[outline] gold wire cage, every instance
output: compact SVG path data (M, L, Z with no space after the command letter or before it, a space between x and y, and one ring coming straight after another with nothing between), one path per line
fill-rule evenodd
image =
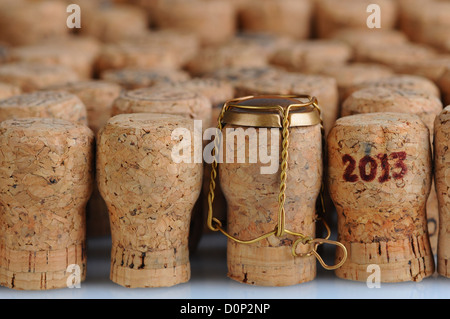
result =
M292 246L291 252L294 257L301 257L314 255L322 266L328 270L337 269L343 265L347 257L346 247L342 243L330 240L331 230L323 218L319 218L323 223L327 232L326 238L314 238L286 229L285 213L286 183L288 176L288 161L289 127L320 125L324 137L323 126L320 108L317 99L308 95L268 95L266 96L249 96L230 100L224 104L218 119L217 131L222 131L225 123L242 124L257 127L279 127L282 131L282 143L280 183L278 199L278 220L275 229L255 238L248 240L242 240L228 233L224 228L221 221L213 216L213 206L218 164L216 156L220 142L220 134L216 134L214 141L213 158L208 198L208 204L207 227L213 231L219 231L231 240L243 244L252 244L272 236L280 237L286 234L298 237ZM334 244L343 250L343 258L336 264L331 266L327 265L317 251L319 244ZM299 244L307 245L311 243L312 247L307 253L297 254L296 249ZM251 100L264 99L274 101L274 105L252 105ZM323 213L325 213L323 198L324 186L322 182L320 197ZM289 100L294 103L283 106L279 103L280 99Z

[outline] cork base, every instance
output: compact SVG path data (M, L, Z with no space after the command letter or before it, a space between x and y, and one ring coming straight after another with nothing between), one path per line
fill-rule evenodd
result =
M228 239L227 252L228 276L232 279L243 283L262 286L286 286L293 285L313 280L316 275L316 261L314 257L293 257L291 253L291 246L269 247L255 247L254 245L240 244Z
M190 277L190 265L187 247L183 249L171 249L160 251L154 251L150 253L145 253L129 250L125 250L113 244L112 253L110 279L114 282L122 286L129 288L169 287L189 281Z
M80 281L84 281L86 274L86 258L85 243L71 246L65 249L44 251L20 251L10 249L4 246L0 246L0 285L17 290L44 290L62 288L68 287L67 282L70 276L75 273L73 271L67 272L68 265L75 264L80 266Z
M360 281L366 281L368 277L374 273L367 270L368 265L378 265L380 268L380 282L393 282L414 281L418 282L434 273L434 260L429 241L428 236L422 235L399 241L383 241L371 243L347 243L340 241L347 247L348 257L344 265L334 272L339 278ZM336 260L340 261L342 258L340 250L337 250Z
M190 278L190 263L179 265L167 268L153 269L131 269L128 267L113 265L111 267L110 279L114 282L122 286L129 288L138 288L161 287L168 287L187 282Z

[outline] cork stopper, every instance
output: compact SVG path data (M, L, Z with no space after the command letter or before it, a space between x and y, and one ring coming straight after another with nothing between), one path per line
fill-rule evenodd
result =
M319 75L308 75L296 73L279 73L275 75L259 79L255 79L251 82L243 82L236 86L236 96L242 96L272 94L281 94L285 95L296 94L308 94L317 98L322 111L322 116L326 135L338 116L338 92L336 80L331 77Z
M3 1L0 5L0 41L8 43L15 46L34 44L38 43L43 40L50 38L56 38L68 36L70 29L66 27L67 14L66 9L67 5L63 2L48 0L35 1L21 0L15 1ZM38 17L39 23L36 23Z
M348 95L349 88L366 81L374 81L392 76L394 72L389 68L380 64L368 63L353 63L349 64L346 64L331 66L322 69L320 73L335 78L338 86L340 101L343 102Z
M87 125L87 114L85 106L77 96L66 92L50 91L38 91L36 92L23 94L11 97L0 101L0 121L16 118L39 117L49 117L62 119Z
M46 89L53 91L66 91L78 97L86 107L87 111L88 126L94 131L95 135L100 128L104 125L111 116L111 110L113 102L120 94L122 89L118 84L106 81L96 80L89 80L85 81L73 82L65 84L52 86Z
M11 97L15 95L19 95L21 92L21 91L20 87L13 85L5 83L1 83L0 81L0 99L3 99Z
M62 65L70 69L78 75L82 79L87 79L91 77L93 72L93 66L96 56L97 51L85 49L88 45L91 47L92 43L77 41L73 43L67 39L60 41L55 40L51 42L48 41L44 43L18 47L11 50L10 55L10 61L14 62L33 63L44 65Z
M232 38L236 31L236 27L235 9L232 3L226 0L194 0L187 2L183 0L168 0L160 1L155 7L155 25L160 29L169 29L182 31L192 33L197 35L203 45L217 45L225 43Z
M71 82L80 80L78 76L73 70L61 65L42 65L38 63L27 63L23 62L21 63L11 63L0 65L0 82L3 82L15 85L21 88L22 92L30 92L44 88L51 85Z
M137 43L126 41L119 42L105 45L100 52L96 62L96 71L101 74L103 71L111 69L136 68L148 69L151 68L170 68L174 69L179 67L179 61L177 53L173 50L167 50L167 48L156 46L151 43Z
M280 191L280 175L278 159L276 172L269 174L262 174L261 169L265 165L258 158L255 163L250 160L250 152L246 152L245 157L238 163L236 151L232 160L219 164L220 183L226 199L228 208L227 231L240 240L252 240L276 228L278 221L278 195ZM313 256L294 257L291 251L293 242L298 238L285 234L279 237L274 235L253 243L245 244L229 239L227 251L228 276L237 281L253 285L272 286L287 286L314 280L316 273L316 262ZM289 129L288 163L285 210L286 229L313 237L315 236L315 203L320 190L322 175L322 164L321 131L320 124L308 126L296 126ZM248 127L227 123L222 131L224 150L235 149L244 145L237 145L239 138L234 138L235 132ZM275 97L255 97L255 99L242 102L243 105L280 105L284 107L292 103L291 99ZM245 139L245 148L249 148L250 143L255 143L257 138L267 134L267 143L261 147L271 148L275 142L270 131L259 127L252 127L256 132ZM298 253L306 253L310 247L306 245L298 245ZM281 159L281 146L278 151Z
M59 119L39 118L6 120L0 123L0 143L2 147L0 154L0 165L7 168L0 171L0 192L2 211L0 215L2 236L0 242L0 284L6 287L23 290L39 290L63 288L72 283L70 277L74 272L68 268L72 263L80 268L80 279L84 280L86 273L85 224L85 205L91 193L93 180L93 134L86 126Z
M261 0L249 0L240 7L239 14L239 20L243 29L247 31L256 32L262 32L272 34L287 36L298 39L307 39L310 35L310 27L313 8L313 2L309 0Z
M112 115L127 113L159 113L183 115L189 118L207 121L204 123L210 123L211 119L211 103L206 97L195 92L183 89L161 88L145 88L123 92L113 104Z
M450 170L449 166L450 158L449 144L450 136L450 106L447 106L436 119L435 126L435 150L434 148L435 156L435 179L437 194L439 205L439 233L437 259L437 266L439 274L446 277L450 277L450 219L450 202L448 194L448 190L450 187Z
M222 68L252 68L263 67L268 64L268 54L261 50L260 46L236 42L232 42L232 43L219 46L209 47L202 49L192 60L187 63L186 68L191 75L196 76L203 76Z
M369 62L383 64L393 69L395 72L409 74L414 70L416 63L425 60L431 60L435 58L437 54L435 50L427 46L408 42L408 43L393 45L385 44L381 44L368 46L359 50L359 54L361 62Z
M353 29L367 29L367 19L368 15L365 14L368 6L373 3L369 0L345 0L341 1L327 0L316 0L316 26L317 34L320 38L333 36L332 35L340 29L354 28ZM395 26L397 18L397 7L395 2L388 0L381 0L376 3L381 9L383 19L382 26L383 30L388 29L393 29Z
M175 163L171 155L173 148L180 142L171 138L172 132L178 128L185 129L194 134L193 121L181 116L162 114L121 114L110 119L104 128L100 131L97 146L97 173L100 192L108 207L110 217L112 240L111 263L111 280L125 287L152 287L171 286L188 281L190 277L190 270L188 244L189 228L192 209L200 193L203 173L201 163ZM189 151L193 159L194 151L192 146Z
M434 95L418 91L394 89L381 87L369 87L354 92L346 99L342 106L342 116L365 113L382 112L394 112L415 114L419 116L429 129L431 134L433 133L434 119L442 110L442 102Z
M336 275L341 278L365 282L371 273L366 270L368 266L374 264L379 266L381 271L380 278L381 282L419 281L434 273L434 259L428 238L425 206L430 191L432 171L431 158L431 150L428 130L418 116L412 114L392 113L387 112L355 115L339 118L328 136L328 186L338 214L338 240L347 247L348 258L342 267L336 270ZM342 260L340 249L336 254L336 260Z
M319 39L317 40L306 40L294 43L290 46L287 46L275 52L271 59L271 63L284 68L288 71L310 73L316 73L336 65L340 65L344 64L350 60L352 56L352 50L347 44L338 41L325 39Z
M346 91L347 97L356 91L369 87L378 88L378 87L383 88L402 90L421 92L424 92L430 95L433 95L440 99L440 93L439 89L435 83L425 77L406 74L399 74L397 75L393 75L377 79L368 80L357 83L348 87Z
M102 5L96 6L90 10L86 10L83 19L83 25L79 32L84 35L88 35L99 39L104 42L117 42L123 40L140 33L144 33L148 27L149 22L147 14L141 9L137 7L125 4L117 4L111 5Z
M129 68L123 68L125 69L111 70L107 70L100 75L102 79L120 84L124 89L129 90L150 87L162 83L170 83L188 80L190 77L188 73L182 70L164 69L151 69Z

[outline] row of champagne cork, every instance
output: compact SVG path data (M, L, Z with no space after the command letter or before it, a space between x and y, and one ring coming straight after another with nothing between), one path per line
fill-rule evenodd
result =
M93 188L94 172L93 158L96 157L97 182L100 192L108 207L112 235L111 280L126 287L150 287L169 286L188 281L190 277L188 238L190 222L194 206L202 190L203 166L201 162L174 163L172 152L178 140L172 138L175 128L187 129L193 136L195 127L192 119L181 111L201 105L202 96L192 91L173 91L167 92L139 89L131 92L144 99L142 104L136 98L125 113L112 117L98 133L96 156L93 151L94 135L85 125L56 118L18 116L0 123L0 137L2 145L1 162L2 243L0 273L1 285L18 289L47 289L64 287L67 283L67 268L72 264L79 265L83 279L86 273L85 228L85 206ZM429 240L426 218L426 206L432 183L432 151L429 128L418 114L366 111L362 102L361 109L336 121L328 135L328 152L326 182L338 213L338 239L346 248L346 260L336 273L339 277L355 280L366 280L367 266L373 264L380 265L382 281L393 282L410 280L419 281L434 273L434 259ZM279 187L278 174L263 175L258 172L263 162L250 163L248 153L245 163L227 162L220 165L220 184L228 204L228 231L242 240L249 240L271 230L277 222L276 191ZM310 255L297 257L290 254L296 236L286 235L267 237L255 244L244 244L230 240L228 248L229 277L245 283L276 286L296 284L314 279L316 275L315 259ZM290 128L289 164L285 212L288 229L315 238L315 204L323 178L321 128L320 124ZM438 272L448 277L448 233L447 228L448 176L448 107L436 119L434 148L436 188L438 193L440 216ZM45 105L49 96L68 94L48 91L35 100L38 106ZM158 107L178 105L174 114L162 114ZM224 145L235 144L236 140L224 134ZM309 251L306 242L300 250L297 254L305 254ZM335 257L339 262L344 258L340 249ZM205 102L202 115L212 108ZM396 91L406 96L409 91ZM194 147L187 149L194 154Z

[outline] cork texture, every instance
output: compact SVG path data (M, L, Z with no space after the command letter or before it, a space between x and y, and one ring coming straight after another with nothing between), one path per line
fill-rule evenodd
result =
M439 234L437 258L437 266L439 274L446 277L450 277L450 202L449 198L450 178L450 153L449 149L450 131L450 106L447 106L436 119L435 126L435 139L434 143L435 159L435 181L439 206Z
M379 79L369 80L363 81L350 86L348 88L346 91L347 97L356 91L360 90L364 88L371 87L377 88L379 87L383 88L403 90L419 92L424 92L430 95L433 95L440 99L441 94L439 89L437 85L432 81L427 78L420 76L405 74L399 74L397 75L393 75Z
M34 1L19 0L15 1L3 1L0 5L0 42L5 42L15 46L31 44L34 44L46 39L51 38L68 36L70 29L66 27L67 14L65 2L47 0L39 1ZM36 17L39 17L39 23L36 23Z
M329 37L333 35L333 33L341 29L349 28L358 29L367 29L367 16L366 11L368 6L373 3L369 0L345 0L341 1L327 0L316 0L316 23L315 23L317 35L320 37ZM381 0L376 3L381 9L383 20L383 29L394 29L397 19L397 6L395 1L385 0Z
M23 290L41 290L67 287L67 279L73 273L65 271L71 263L80 267L82 281L86 274L85 227L85 205L91 193L93 178L93 133L85 126L58 119L40 118L28 118L4 121L0 123L0 143L2 147L0 154L1 169L0 174L1 239L0 250L0 284L6 287Z
M338 277L351 280L366 281L370 274L367 270L367 265L374 264L380 266L380 282L420 281L434 273L434 259L428 238L425 206L430 191L432 175L431 149L428 129L417 115L385 112L350 116L338 119L328 137L328 186L338 214L338 240L346 246L349 255L343 266L335 271ZM341 250L337 250L336 261L342 260Z
M13 85L5 83L1 83L0 81L0 99L3 99L8 98L13 96L18 95L22 92L20 88L20 87Z
M310 73L317 73L331 66L346 64L352 57L352 51L351 47L344 43L339 41L324 39L318 39L314 40L307 40L295 42L291 46L287 46L275 52L269 61L273 64L284 68L288 71Z
M228 208L227 229L230 234L242 240L249 240L274 230L278 219L278 198L280 183L280 170L273 174L261 174L260 169L268 164L262 164L259 159L256 163L250 163L249 156L246 151L244 163L237 163L237 155L235 151L233 164L227 161L219 166L220 183L226 199ZM270 286L288 286L313 280L316 275L316 261L314 257L294 257L291 252L292 244L297 238L291 235L284 235L280 237L272 236L252 244L240 244L229 239L227 249L228 276L237 281L253 285ZM321 187L322 167L321 131L319 125L307 127L290 127L288 169L285 210L286 229L313 237L315 236L315 203ZM234 130L242 127L227 124L223 130L224 150L237 149L237 139L228 137ZM256 134L245 137L247 149L255 141L251 140L263 135L260 128L255 128ZM296 253L307 253L311 245L299 245ZM272 144L270 130L267 133L267 148Z
M52 85L71 82L80 80L78 74L70 69L61 65L42 65L38 63L27 63L24 62L20 63L11 63L0 65L0 82L8 83L20 87L23 92L32 92L46 87Z
M0 121L16 118L39 117L57 118L86 125L87 125L87 114L86 107L78 97L72 94L66 92L50 91L39 91L31 93L27 93L11 97L0 101Z
M192 76L203 76L222 68L248 68L263 67L267 65L269 56L266 52L262 51L259 46L234 42L233 43L209 47L203 49L192 59L187 63L186 68Z
M206 123L211 123L211 103L206 97L195 92L183 89L161 88L144 88L124 92L117 98L113 104L112 113L114 115L128 113L157 113L174 114L186 116L192 119L197 119L202 120Z
M259 79L257 78L250 82L241 83L236 86L236 96L241 96L271 94L308 94L317 98L322 111L322 116L326 135L331 128L338 116L339 111L338 104L339 100L337 84L335 79L331 77L318 75L308 75L296 73L278 73L275 75Z
M99 190L108 207L110 217L112 240L111 263L111 280L125 287L151 287L170 286L188 281L190 277L190 270L188 244L189 227L192 209L201 191L203 174L201 163L175 163L172 158L172 148L180 141L171 139L172 130L183 127L193 133L193 121L182 116L158 114L123 114L111 118L103 129L99 132L97 146L97 171Z
M311 30L311 24L313 8L313 0L307 0L250 0L241 7L239 11L239 20L243 29L252 32L260 32L288 36L297 39L305 39L309 37Z
M188 73L182 70L160 69L154 69L124 68L125 69L111 70L107 70L100 75L102 79L120 84L124 89L129 90L148 87L163 83L171 83L188 80L190 77Z
M339 91L340 101L342 103L348 95L349 88L365 81L373 81L389 77L393 75L393 71L389 68L382 65L370 63L352 63L348 64L330 66L321 70L320 74L330 76L336 79Z
M235 16L235 8L231 2L224 0L194 0L187 2L183 0L167 0L158 2L155 8L155 25L160 29L171 29L196 34L203 45L216 45L225 43L233 37L237 30L237 24Z
M436 117L442 110L442 103L439 98L431 94L419 91L404 90L378 87L370 87L355 92L342 104L342 116L365 113L382 112L391 112L408 113L418 115L430 131L430 140L433 141L434 127L434 122ZM433 184L429 197L426 210L428 220L430 240L433 252L437 252L438 228L439 221L438 204L435 188Z

